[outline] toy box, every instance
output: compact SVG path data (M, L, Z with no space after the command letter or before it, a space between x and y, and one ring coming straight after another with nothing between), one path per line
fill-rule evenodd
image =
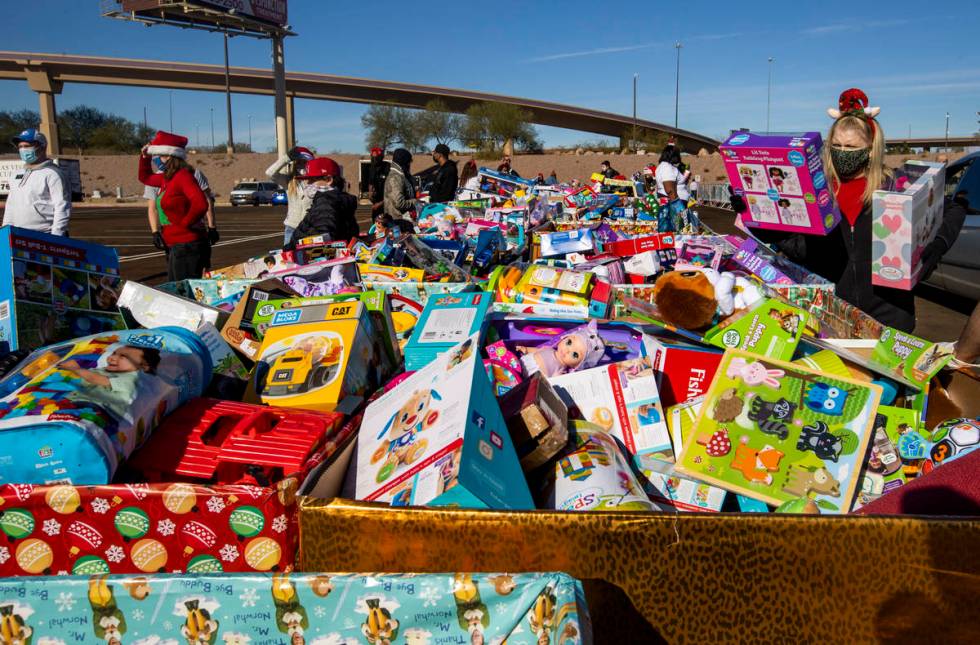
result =
M282 407L291 407L325 411L338 411L349 414L384 381L381 341L375 337L365 306L360 302L351 301L331 304L321 322L272 327L268 329L257 355L256 364L247 397L251 401Z
M425 277L425 271L418 269L372 264L359 264L358 268L363 282L397 282L401 283L412 282L422 282Z
M721 362L691 435L687 437L676 472L775 506L800 498L814 499L819 508L846 514L853 501L864 456L872 434L881 388L877 385L813 371L796 364L766 359L742 351L729 350Z
M652 358L654 369L658 375L658 387L664 409L701 396L706 392L711 383L722 357L722 352L715 348L694 345L663 339L652 340L656 348Z
M182 297L195 300L200 303L212 306L217 306L217 304L243 292L247 286L256 282L251 279L239 279L235 280L223 279L189 279L170 283L161 284L157 288Z
M816 132L793 134L760 134L741 131L734 133L719 147L731 185L737 194L743 196L749 208L742 216L745 226L826 236L837 224L841 217L834 205L820 156L822 145L820 134Z
M172 645L176 643L243 645L306 643L313 645L460 643L506 643L525 645L544 642L574 645L592 642L591 628L581 583L562 573L506 574L415 574L221 573L221 566L201 567L198 575L104 576L40 579L3 579L0 584L7 592L7 602L0 603L9 643L47 645L75 642L151 645ZM57 604L51 599L69 599Z
M0 483L70 483L95 485L108 483L121 462L146 440L163 417L189 399L202 394L212 375L209 351L197 335L177 327L144 330L124 330L80 338L36 350L0 383Z
M206 276L211 279L260 279L275 271L281 271L285 269L292 269L298 266L292 251L271 251L265 254L251 258L243 263L209 271Z
M278 277L288 286L296 292L304 296L316 296L357 291L361 280L357 264L354 258L341 257L334 259L326 259L292 269L270 273L269 278Z
M593 273L535 265L531 265L513 288L513 295L507 300L523 304L547 304L580 306L589 307L589 297L594 277Z
M459 243L452 243L454 247L451 251L452 259L448 259L444 253L445 249L437 250L413 235L407 235L399 241L409 262L419 270L430 276L439 276L446 281L453 282L468 282L470 278L455 261L461 254L465 254L468 247L459 248ZM405 281L415 280L415 274L411 274ZM419 278L420 281L425 278Z
M639 457L636 459L638 469L644 478L643 484L645 492L658 510L679 512L720 512L727 495L725 490L690 478L681 476L675 472L672 465L655 458Z
M255 283L247 287L235 308L221 328L222 338L235 350L245 357L249 362L254 361L262 343L255 336L252 320L258 307L268 300L277 298L281 299L295 297L299 294L280 280L275 278L269 278Z
M569 408L569 416L592 422L621 441L632 455L643 454L672 455L671 444L656 383L656 376L648 358L638 358L552 377L549 380Z
M540 256L545 257L563 255L574 252L583 253L592 253L595 249L595 242L591 230L587 228L565 231L540 234Z
M568 408L544 376L537 373L506 392L499 399L500 407L524 471L529 473L548 462L567 444L569 435Z
M921 255L924 247L933 240L942 223L943 217L945 181L945 164L918 160L911 160L906 162L898 174L912 182L902 191L875 191L872 202L872 281L874 285L910 290L919 282L922 270Z
M221 336L219 331L210 323L204 322L195 332L206 347L210 355L212 367L212 376L211 381L206 391L209 395L228 400L240 400L244 392L246 383L250 372Z
M658 251L666 254L658 254L659 260L671 263L676 259L675 238L672 233L660 233L641 237L628 238L602 244L602 252L622 257L634 256L647 251Z
M489 293L481 292L471 292L436 296L429 299L404 349L405 369L411 371L419 369L430 362L437 356L445 352L483 328L492 300Z
M359 434L356 477L356 494L359 499L388 502L396 506L421 505L530 509L534 506L513 444L479 356L479 334L473 334L462 343L442 354L370 404L365 411Z
M887 406L879 406L874 423L874 433L867 458L862 468L860 485L852 510L855 511L905 484L906 480L902 459L897 446L902 434L917 426L917 413L912 410Z
M118 299L118 306L126 317L133 322L132 326L148 328L163 326L175 326L194 331L204 323L209 323L220 329L224 326L229 317L228 313L206 304L132 281L127 281L123 286Z
M0 548L0 576L55 576L41 580L45 585L72 573L82 582L93 576L114 573L148 574L162 571L200 573L282 570L295 564L298 536L295 487L266 488L254 485L212 486L183 483L138 483L121 485L75 486L64 484L45 486L11 484L0 487L0 501L4 510L5 545Z
M31 349L55 342L99 332L125 328L117 307L121 284L116 250L93 243L7 226L0 229L0 355L19 349Z

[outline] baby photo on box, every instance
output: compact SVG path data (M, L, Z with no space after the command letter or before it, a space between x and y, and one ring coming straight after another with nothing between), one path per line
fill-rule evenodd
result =
M771 186L781 195L792 195L797 196L802 195L802 191L797 170L792 166L769 166L767 170Z

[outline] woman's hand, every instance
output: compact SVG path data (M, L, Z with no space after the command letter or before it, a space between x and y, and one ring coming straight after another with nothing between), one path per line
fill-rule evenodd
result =
M141 156L145 157L149 157L150 156L148 152L149 144L145 144L141 149Z

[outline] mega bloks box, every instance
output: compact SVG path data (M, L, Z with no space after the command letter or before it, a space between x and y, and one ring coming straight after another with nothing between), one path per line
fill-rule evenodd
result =
M268 488L254 485L209 486L185 483L137 483L94 486L8 484L0 488L0 507L4 512L0 524L7 537L0 551L0 576L84 575L92 576L113 573L147 574L164 571L193 573L283 570L294 565L298 535L294 485Z
M247 394L248 400L276 406L351 413L372 392L384 382L381 339L375 337L366 308L361 302L351 301L332 304L321 322L273 327L268 330L257 355L256 364Z
M394 505L457 505L474 508L530 509L534 507L514 446L479 355L479 334L473 334L462 343L440 355L370 404L365 411L359 434L356 477L356 494L359 499L388 502Z
M462 342L483 327L492 301L490 294L483 292L471 292L435 296L429 299L404 349L405 369L410 371L419 369L430 362L437 356Z
M108 576L8 579L0 580L6 596L0 603L6 642L19 645L58 645L69 642L151 645L174 645L179 641L195 645L306 644L315 645L465 643L539 644L543 642L576 645L592 643L590 622L581 583L562 573L489 574L471 573L414 574L220 573L220 566L194 575Z
M734 133L719 147L730 182L736 193L744 197L748 207L742 218L746 226L819 235L825 235L837 225L841 216L835 207L820 156L822 142L820 134L816 132L793 134L763 134L741 131Z
M8 226L0 229L0 355L18 349L31 349L52 343L90 334L126 328L116 306L121 286L116 249L96 244Z
M221 328L222 338L234 349L251 362L255 360L261 344L255 335L252 320L257 309L262 303L275 298L289 298L301 295L278 279L269 278L247 286L241 298Z
M923 249L934 238L942 223L944 205L945 163L911 160L906 162L898 174L911 183L901 191L875 191L872 201L872 281L874 285L910 290L917 284L921 277L922 268L921 257Z

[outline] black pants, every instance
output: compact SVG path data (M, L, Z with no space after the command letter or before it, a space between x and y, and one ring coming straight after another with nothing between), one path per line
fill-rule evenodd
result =
M167 253L168 265L167 274L169 282L187 279L198 279L202 277L209 254L208 240L201 240L196 242L177 244L169 247Z

